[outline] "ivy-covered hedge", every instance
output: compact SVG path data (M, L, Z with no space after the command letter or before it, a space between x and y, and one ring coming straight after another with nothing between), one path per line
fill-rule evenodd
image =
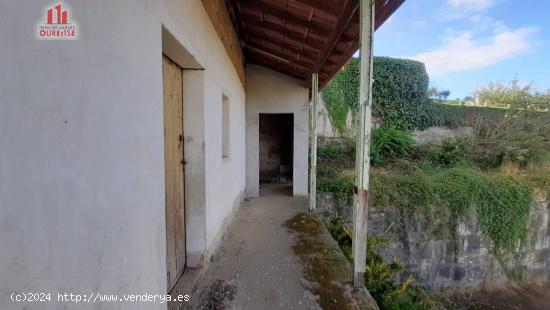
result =
M384 57L374 57L373 111L373 116L381 119L385 124L396 128L405 129L424 128L432 125L435 109L427 94L428 90L429 78L423 63L417 61ZM333 125L341 134L345 134L347 113L351 110L354 116L357 110L358 101L360 66L360 59L352 58L323 90L322 95Z
M460 126L467 126L476 127L477 123L482 120L484 121L497 122L502 120L510 110L501 108L497 108L476 106L452 105L446 104L435 100L432 104L430 113L432 118L428 122L429 126L445 126L453 128ZM525 113L535 115L536 112L527 112Z
M360 68L359 59L352 58L333 78L325 87L322 92L323 101L327 110L332 124L338 133L342 135L346 135L346 119L350 109L355 117L358 105L359 80Z
M384 57L376 57L374 61L373 107L373 115L382 119L384 124L403 129L426 128L433 117L430 107L431 103L427 96L429 82L429 78L423 63L417 61Z

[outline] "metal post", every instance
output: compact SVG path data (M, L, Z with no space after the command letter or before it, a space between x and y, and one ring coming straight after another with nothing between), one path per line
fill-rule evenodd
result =
M360 0L361 19L361 56L359 100L359 110L357 131L356 167L357 179L356 178L357 191L355 199L353 235L353 255L354 271L353 278L355 287L364 287L364 280L366 269L367 243L368 196L369 184L370 154L371 118L372 89L373 73L373 41L375 14L375 0Z
M317 160L317 119L318 91L318 73L312 73L312 101L310 109L310 146L311 150L310 169L310 175L309 208L311 212L315 211L316 207L316 182Z

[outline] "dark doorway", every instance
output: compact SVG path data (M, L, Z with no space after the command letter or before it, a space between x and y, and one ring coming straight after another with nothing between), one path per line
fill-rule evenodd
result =
M260 114L259 134L260 183L263 184L269 183L274 184L292 184L293 168L293 153L294 131L294 114Z

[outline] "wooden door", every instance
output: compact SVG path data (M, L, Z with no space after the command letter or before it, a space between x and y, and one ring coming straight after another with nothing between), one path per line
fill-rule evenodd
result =
M184 178L183 120L183 76L183 72L181 68L167 57L163 55L163 92L164 126L165 168L165 189L166 193L165 210L166 214L167 266L167 271L168 291L172 289L184 270L186 257L185 246Z

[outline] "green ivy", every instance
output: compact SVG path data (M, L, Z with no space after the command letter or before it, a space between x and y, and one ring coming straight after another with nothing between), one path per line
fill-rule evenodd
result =
M526 236L531 194L529 187L519 178L499 176L494 176L473 168L465 167L459 167L442 169L425 167L412 170L404 173L395 171L378 171L371 174L371 204L381 206L395 206L408 209L415 209L422 207L429 209L445 207L452 213L448 223L455 228L460 217L467 215L469 210L474 208L479 218L482 232L493 241L495 254L499 254L505 251L512 253L516 252L518 246Z
M428 90L429 79L423 63L417 61L384 57L374 57L373 111L373 116L381 119L386 125L400 129L407 129L424 128L431 125L435 109L427 94ZM323 90L322 95L332 123L338 132L344 136L348 111L352 111L354 118L357 111L358 103L360 68L360 59L352 58Z
M376 237L370 237L367 246L366 272L365 279L365 285L379 305L380 309L402 309L413 310L438 309L435 305L435 300L430 296L426 290L414 285L415 280L413 276L409 275L400 283L394 280L402 278L404 271L404 264L398 259L387 261L381 253L380 249L386 247L389 242L387 239ZM351 263L352 259L352 230L340 217L334 220L324 222L327 228L340 247L342 251Z
M359 74L360 72L358 59L352 58L334 77L325 87L322 92L323 100L329 114L329 117L333 126L341 135L345 135L346 127L346 123L348 112L352 110L352 115L355 116L357 108L359 88Z

